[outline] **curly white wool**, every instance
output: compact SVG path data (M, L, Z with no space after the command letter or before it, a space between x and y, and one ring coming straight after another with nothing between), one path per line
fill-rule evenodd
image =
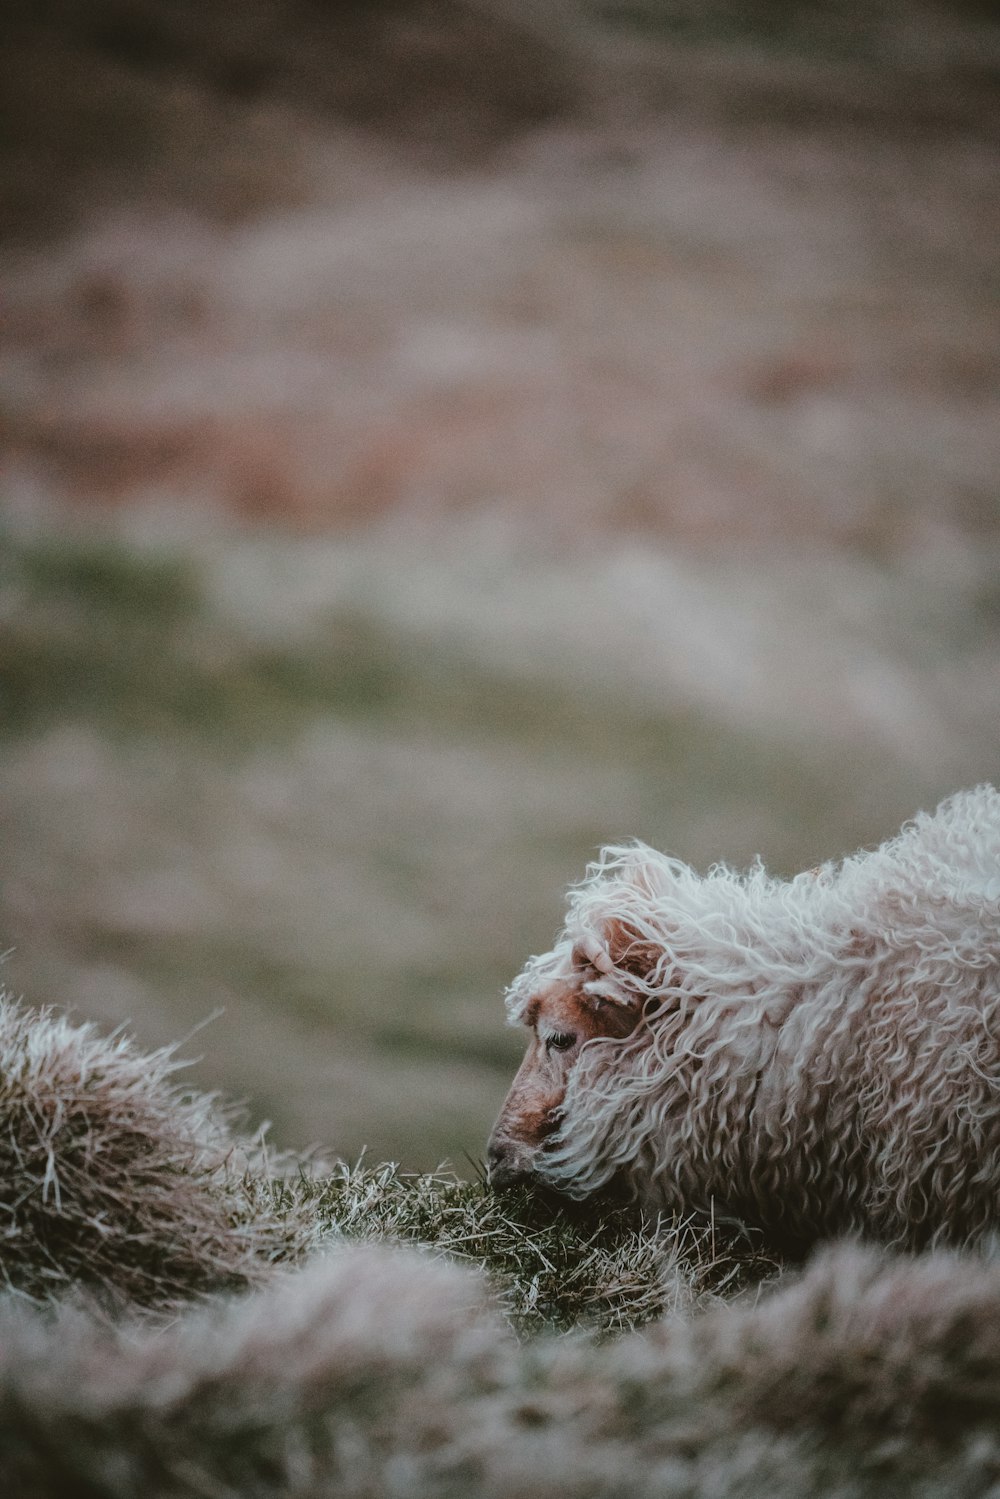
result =
M566 929L553 952L532 960L507 995L513 1021L542 984L571 973L573 948L608 951L610 930L627 928L644 963L619 950L590 988L644 1013L627 1040L591 1040L570 1076L559 1130L538 1157L536 1175L570 1196L585 1196L616 1179L650 1207L712 1209L802 1245L834 1232L865 1231L899 1246L973 1239L1000 1223L1000 793L985 785L946 800L933 815L921 814L881 847L781 882L758 865L743 873L719 865L704 877L641 844L607 847L571 895Z

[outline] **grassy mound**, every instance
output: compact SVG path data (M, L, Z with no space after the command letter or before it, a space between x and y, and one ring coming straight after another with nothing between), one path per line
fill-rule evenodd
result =
M39 1302L80 1290L100 1299L165 1310L202 1293L254 1285L272 1260L294 1255L305 1241L301 1224L273 1210L258 1178L263 1158L259 1143L238 1136L231 1115L208 1095L180 1087L175 1076L179 1066L172 1047L143 1055L123 1033L103 1038L91 1025L76 1025L48 1011L34 1012L0 995L0 1276L8 1288Z
M525 1190L496 1196L482 1180L468 1183L443 1172L410 1176L389 1165L372 1167L338 1165L326 1176L271 1183L269 1189L276 1211L314 1217L322 1241L333 1235L349 1239L420 1245L485 1271L498 1305L513 1328L523 1333L584 1327L606 1333L632 1330L666 1314L686 1314L776 1274L777 1265L760 1244L722 1232L709 1222L673 1218L641 1223L627 1208L608 1206L599 1212L538 1197Z

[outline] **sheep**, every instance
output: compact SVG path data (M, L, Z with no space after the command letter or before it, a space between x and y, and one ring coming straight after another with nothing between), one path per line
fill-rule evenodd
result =
M985 784L944 801L932 816L922 812L884 845L783 881L769 876L759 862L744 873L716 866L705 877L639 843L605 848L570 897L567 923L553 951L530 960L507 994L509 1019L532 1029L529 1047L488 1144L490 1182L499 1189L528 1180L577 1199L611 1188L625 1192L646 1209L709 1213L761 1231L784 1253L797 1254L829 1235L862 1234L901 1248L971 1243L1000 1225L1000 794Z

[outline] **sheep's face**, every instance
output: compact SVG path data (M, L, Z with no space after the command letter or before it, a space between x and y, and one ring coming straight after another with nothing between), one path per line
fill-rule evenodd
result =
M521 1018L531 1033L528 1049L496 1122L488 1146L490 1186L501 1189L531 1180L547 1141L557 1130L569 1078L584 1046L599 1039L623 1039L636 1028L640 1008L598 994L604 969L595 967L593 956L574 949L565 974L540 985L526 1002Z

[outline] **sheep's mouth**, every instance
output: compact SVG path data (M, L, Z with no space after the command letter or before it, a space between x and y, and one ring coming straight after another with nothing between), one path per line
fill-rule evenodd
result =
M577 1225L601 1221L609 1217L617 1217L636 1208L635 1195L629 1189L624 1174L619 1174L607 1184L586 1195L572 1195L553 1185L542 1176L529 1169L492 1169L487 1182L491 1190L503 1196L509 1209L530 1216L540 1213L548 1220L560 1216Z

